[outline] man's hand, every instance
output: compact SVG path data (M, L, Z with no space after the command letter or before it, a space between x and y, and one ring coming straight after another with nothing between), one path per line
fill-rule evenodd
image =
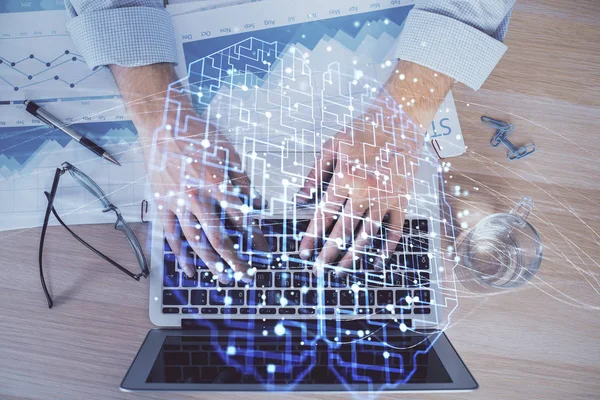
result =
M185 95L172 95L167 105L166 90L177 78L170 64L158 64L136 68L110 66L138 131L150 171L153 190L166 237L186 275L194 276L197 268L187 255L189 246L223 283L232 279L248 281L252 278L248 273L249 264L240 257L226 231L253 232L252 242L255 249L268 251L268 244L261 232L253 228L247 214L254 206L260 207L261 199L254 194L248 177L243 171L240 159L231 143L212 126L201 121ZM167 112L164 118L165 104Z
M411 163L415 162L417 150L416 126L411 123L403 123L398 117L394 122L398 132L390 132L391 121L375 111L354 121L353 126L337 134L324 144L321 159L311 172L301 193L310 196L317 183L317 192L325 182L328 186L318 203L317 218L312 220L300 245L300 256L308 260L312 255L314 237L320 238L330 229L329 235L315 262L315 274L322 274L324 265L333 265L348 246L352 246L337 263L343 273L352 269L353 258L371 244L383 226L386 232L384 245L380 254L374 255L380 265L394 252L401 237L408 184L411 179ZM400 125L407 133L400 134ZM382 118L388 130L381 126Z
M327 187L321 198L317 212L319 218L312 220L300 247L300 256L305 259L313 257L314 237L323 238L326 232L331 231L315 262L314 273L323 273L323 266L334 264L347 248L338 264L342 272L351 270L353 258L376 238L384 236L384 247L376 262L381 265L394 252L402 234L405 204L408 198L408 184L414 171L410 163L416 163L426 129L452 85L452 80L448 77L416 64L400 61L396 67L396 71L385 85L385 91L396 101L398 111L390 113L382 107L355 120L353 124L324 144L320 160L307 178L302 194L312 196L311 190ZM396 119L395 126L403 126L403 129L389 130L391 119ZM413 123L405 123L406 118Z

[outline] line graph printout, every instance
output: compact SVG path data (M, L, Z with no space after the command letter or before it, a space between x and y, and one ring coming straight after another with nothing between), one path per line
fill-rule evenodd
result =
M4 14L0 14L0 230L17 229L41 225L46 204L43 191L50 188L54 171L63 161L69 161L96 180L109 194L111 201L121 208L126 218L133 221L140 219L140 201L144 198L145 182L145 166L134 126L127 116L115 82L107 68L90 69L76 49L65 28L67 18L65 10ZM86 223L115 222L100 211L98 202L94 202L69 176L59 187L57 209L69 224ZM124 167L118 168L103 161L61 132L51 128L26 112L22 101L28 98L33 100L116 156Z
M78 52L65 27L67 16L65 11L43 11L23 13L0 14L0 127L21 126L38 126L44 124L24 112L23 100L30 99L42 104L48 110L67 122L120 121L127 117L115 82L107 67L99 67L91 70Z

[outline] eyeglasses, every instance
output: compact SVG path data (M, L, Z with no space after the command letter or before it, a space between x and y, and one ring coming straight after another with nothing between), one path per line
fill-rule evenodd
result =
M50 216L51 212L59 223L76 239L83 245L108 262L135 280L139 281L141 277L147 278L149 271L146 259L141 246L130 226L126 222L118 208L110 202L102 189L89 177L84 173L68 162L64 162L56 171L50 193L44 192L48 202L41 234L39 249L39 269L41 284L48 303L49 308L53 308L53 301L48 291L45 281L43 271L43 252L44 242ZM133 250L142 273L134 274L86 242L68 227L58 215L53 205L55 199L60 177L68 171L75 180L102 203L104 213L111 211L115 213L117 218L114 228L124 233L129 243Z

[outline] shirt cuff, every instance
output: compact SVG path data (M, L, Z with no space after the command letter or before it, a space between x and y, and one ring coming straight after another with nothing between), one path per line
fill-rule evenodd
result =
M93 12L80 15L69 20L67 27L78 50L91 68L102 65L115 64L127 67L143 66L161 62L177 63L177 54L175 38L170 15L163 8L141 7L124 7Z
M491 73L508 48L504 44L475 28L453 18L421 10L411 10L399 39L398 50L398 55L400 59L416 63L451 77L475 90L479 89Z

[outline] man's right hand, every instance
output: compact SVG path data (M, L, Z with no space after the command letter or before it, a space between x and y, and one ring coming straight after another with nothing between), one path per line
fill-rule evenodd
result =
M250 179L243 170L240 158L233 146L223 134L199 120L197 115L187 111L179 115L180 129L175 133L176 121L166 118L173 124L166 124L154 133L151 148L146 148L145 153L150 171L153 191L159 214L167 240L187 276L194 276L196 267L190 257L182 235L189 246L221 282L228 283L231 279L249 281L252 277L251 266L241 258L226 229L237 231L246 240L250 240L255 250L268 251L268 243L258 228L253 228L249 213L254 207L260 208L263 199L251 188ZM182 131L187 117L187 129ZM253 232L249 239L245 232Z

